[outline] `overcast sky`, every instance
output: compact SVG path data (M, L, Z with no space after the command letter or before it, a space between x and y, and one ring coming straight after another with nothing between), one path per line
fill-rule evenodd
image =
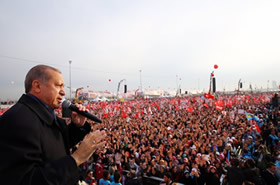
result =
M118 81L125 79L129 90L139 89L141 76L143 88L172 90L180 85L182 90L208 89L210 73L215 69L213 67L216 63L219 67L215 72L218 91L237 89L238 80L242 79L244 88L248 90L250 82L254 88L267 88L272 86L272 81L280 82L280 0L274 0L44 0L0 0L0 62L1 66L0 81L0 100L17 99L24 91L24 79L27 72L32 66L39 64L47 64L59 68L63 73L66 85L69 86L69 60L71 60L71 86L75 88L88 86L93 90L108 90L116 92Z

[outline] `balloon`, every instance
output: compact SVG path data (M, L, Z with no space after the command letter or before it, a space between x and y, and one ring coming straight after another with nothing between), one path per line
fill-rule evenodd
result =
M109 79L109 82L111 82L111 79Z
M218 67L218 65L216 63L214 66L214 69L217 69Z

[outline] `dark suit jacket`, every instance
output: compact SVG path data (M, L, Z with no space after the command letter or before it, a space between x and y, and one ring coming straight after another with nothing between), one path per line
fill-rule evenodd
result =
M64 120L59 118L55 119L51 112L45 107L34 99L26 95L22 95L18 102L0 117L0 184L7 185L73 185L78 181L79 175L79 171L74 159L70 155L69 149L79 141L90 131L90 127L87 123L81 128L77 128L71 124L67 126Z
M263 171L261 175L262 175L263 178L267 184L268 185L278 185L278 180L276 176L272 174L267 170Z

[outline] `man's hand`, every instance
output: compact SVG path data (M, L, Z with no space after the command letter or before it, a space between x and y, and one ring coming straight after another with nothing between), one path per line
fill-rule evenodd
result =
M73 111L72 112L72 122L76 125L74 126L81 127L85 124L85 123L87 119L86 117L79 114ZM87 110L86 107L80 104L76 104L78 103L75 104L77 108L81 111L85 112L89 112L88 108Z
M72 156L75 160L78 166L89 159L96 150L99 149L99 150L105 147L105 142L106 144L105 137L106 139L106 134L104 130L102 131L96 130L96 131L88 133L82 141L76 151L72 154Z

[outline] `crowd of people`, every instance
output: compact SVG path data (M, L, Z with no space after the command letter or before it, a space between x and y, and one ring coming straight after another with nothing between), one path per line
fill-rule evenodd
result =
M143 177L152 176L162 178L165 185L177 182L188 185L240 184L260 184L275 185L279 183L280 154L279 150L280 126L278 105L271 104L272 94L250 95L240 95L211 97L206 94L201 96L170 98L163 98L127 101L87 103L87 107L93 114L98 115L104 123L100 124L92 123L96 129L105 130L107 135L105 150L96 151L91 158L80 167L85 175L80 178L88 184L109 184L113 182L125 185L134 184L143 184ZM60 109L57 114L62 114ZM124 171L128 172L125 176Z
M136 185L148 184L147 179L159 180L157 184L163 183L167 185L179 183L190 185L213 185L217 184L242 185L278 185L280 174L280 141L279 101L277 94L224 95L218 93L214 96L206 93L201 96L192 96L119 101L76 104L70 113L61 109L61 104L65 94L63 77L59 70L50 66L38 65L29 70L25 79L25 92L11 108L4 106L0 113L0 147L4 151L0 153L0 178L2 184L74 184L78 183L91 185L98 184ZM101 124L94 123L79 113L89 111L103 120ZM72 119L64 118L66 112Z

